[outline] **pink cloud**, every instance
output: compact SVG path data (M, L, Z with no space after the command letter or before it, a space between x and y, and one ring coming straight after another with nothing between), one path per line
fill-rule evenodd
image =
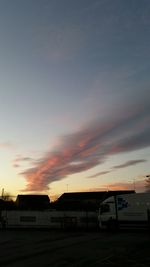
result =
M50 183L61 180L70 175L86 171L104 162L112 155L130 151L133 151L150 146L150 127L149 129L150 121L150 109L149 104L141 108L135 110L131 109L126 112L121 112L117 114L110 114L112 115L109 119L107 118L103 121L97 120L76 132L62 137L60 141L60 145L55 148L57 149L48 153L33 166L35 167L25 170L22 174L24 175L27 182L27 186L25 190L30 191L36 191L47 190ZM140 162L130 161L123 166L138 164ZM142 124L145 119L147 123ZM141 129L141 123L143 127Z

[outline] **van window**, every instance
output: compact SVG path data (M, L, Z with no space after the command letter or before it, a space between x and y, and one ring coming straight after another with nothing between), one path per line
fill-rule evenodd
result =
M36 222L36 216L20 216L20 222Z

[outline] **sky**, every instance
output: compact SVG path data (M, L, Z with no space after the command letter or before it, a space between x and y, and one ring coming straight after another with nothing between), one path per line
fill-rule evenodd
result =
M65 192L110 190L123 189L135 189L139 191L145 190L145 179L150 173L150 49L150 0L144 0L14 0L0 0L0 122L0 186L0 190L4 190L14 196L21 193L46 193L53 197L60 195Z

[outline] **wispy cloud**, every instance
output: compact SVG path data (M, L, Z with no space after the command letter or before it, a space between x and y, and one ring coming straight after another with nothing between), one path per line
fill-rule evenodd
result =
M5 143L0 143L0 149L13 149L14 147L14 145L12 143L8 142L3 142Z
M99 172L93 175L88 177L89 178L95 178L109 173L115 170L116 169L126 168L132 166L142 163L147 162L147 160L143 159L139 159L141 160L131 160L119 165L113 166L110 170Z
M20 164L24 162L32 162L33 164L33 159L30 157L24 157L20 155L18 155L13 161L13 167L17 168L21 166Z
M146 162L148 161L144 159L139 159L141 160L131 160L126 162L126 163L114 166L113 168L115 169L119 169L124 168L135 165Z
M106 171L99 172L95 174L88 177L89 178L94 178L107 174L111 172L113 170L108 171L110 170Z
M13 167L15 168L19 168L21 166L19 164L15 163L13 163Z
M136 105L132 108L120 111L116 114L111 114L111 118L105 118L105 121L97 120L83 128L79 131L65 136L61 138L60 146L57 146L57 150L54 150L48 153L33 166L35 167L25 170L22 174L25 176L27 183L26 191L36 191L47 190L50 183L63 179L69 175L86 171L104 162L112 155L130 151L133 151L150 146L150 106L148 102L138 106ZM131 165L141 163L141 162L130 161L130 162L125 163L124 168L126 164Z

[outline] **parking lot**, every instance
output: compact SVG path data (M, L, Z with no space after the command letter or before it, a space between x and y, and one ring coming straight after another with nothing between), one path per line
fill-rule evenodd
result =
M150 233L146 231L134 232L124 231L117 233L102 232L98 231L92 232L69 232L46 230L6 230L0 232L0 266L22 267L25 266L51 266L55 267L62 266L68 267L71 266L78 267L85 266L89 267L102 266L143 266L150 266L150 255L149 251L150 243Z

